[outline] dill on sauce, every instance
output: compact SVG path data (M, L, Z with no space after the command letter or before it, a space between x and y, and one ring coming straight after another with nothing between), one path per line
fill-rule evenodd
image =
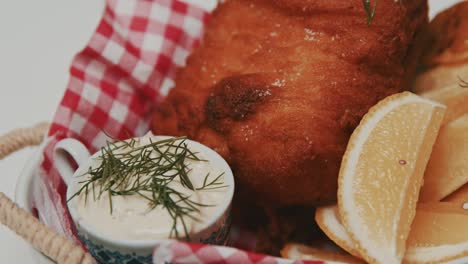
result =
M212 179L210 173L204 176L203 186L195 187L189 177L190 170L187 161L207 162L207 160L200 159L196 152L191 151L186 142L187 137L175 137L153 142L150 138L150 143L145 145L139 145L137 139L131 139L127 141L108 142L106 146L100 149L99 165L88 169L87 173L80 177L87 177L78 183L82 185L79 190L67 200L67 202L84 192L86 202L90 193L95 201L105 194L109 197L110 212L112 215L112 196L122 196L139 195L148 201L150 211L160 205L166 209L173 221L169 237L182 238L177 228L179 222L184 230L184 238L190 240L189 233L184 218L188 217L194 220L199 221L193 214L200 212L200 207L214 206L212 205L202 204L192 200L189 195L185 195L171 187L169 183L178 179L183 187L193 191L215 190L227 187L223 182L224 172Z

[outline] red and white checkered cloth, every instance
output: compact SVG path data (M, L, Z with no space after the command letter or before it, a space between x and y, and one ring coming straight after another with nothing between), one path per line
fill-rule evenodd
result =
M44 152L42 165L33 190L34 204L42 221L57 231L69 237L76 239L74 227L67 210L65 198L66 186L57 172L52 159L52 150L59 140L70 137L78 139L86 145L92 153L105 144L107 138L103 131L118 138L123 139L133 136L143 136L149 129L149 119L151 108L166 95L174 84L174 78L177 67L183 66L187 56L200 39L204 25L209 17L210 12L178 0L107 0L103 16L88 44L74 59L71 66L69 83L52 123ZM181 243L172 241L156 249L154 257L177 263L293 263L293 261L264 256L246 252L231 248Z
M174 241L164 241L156 246L153 256L153 263L193 264L199 263L214 264L284 264L324 264L320 261L305 261L284 259L247 252L234 248L197 244L191 244Z

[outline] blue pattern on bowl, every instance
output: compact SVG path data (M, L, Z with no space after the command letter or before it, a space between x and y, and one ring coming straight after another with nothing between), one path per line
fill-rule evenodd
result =
M80 239L86 247L91 255L101 264L152 264L152 255L138 255L134 253L128 254L123 253L119 251L111 250L108 248L89 239L85 235L78 231L78 235ZM219 229L211 233L209 237L205 239L202 239L198 242L205 244L221 245L225 245L228 241L228 237L230 232L231 224L231 215L229 211L226 221L221 225Z
M124 254L118 251L110 250L102 245L97 244L92 241L81 234L77 234L82 242L83 242L90 253L99 263L104 264L152 264L152 255L141 256L134 253L130 254Z

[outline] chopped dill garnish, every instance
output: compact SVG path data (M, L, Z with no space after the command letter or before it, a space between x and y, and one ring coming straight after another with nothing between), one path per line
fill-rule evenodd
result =
M182 186L193 191L215 190L227 187L223 182L224 171L212 180L209 172L205 177L202 186L198 187L194 186L189 176L190 169L187 162L192 161L207 162L207 160L200 159L197 154L189 149L184 136L176 138L170 138L154 142L150 138L150 143L145 145L139 145L137 140L133 139L126 141L109 142L100 151L101 155L97 158L100 162L97 167L88 169L87 173L80 177L87 177L79 182L81 187L68 201L84 192L86 204L90 191L94 200L100 199L103 194L108 195L109 199L110 212L112 215L112 196L123 196L138 195L148 201L150 210L160 206L166 209L174 221L170 232L170 237L190 239L188 230L184 218L187 217L199 221L192 213L200 213L200 207L213 206L199 203L190 199L190 195L185 195L171 187L170 183L174 180L179 180ZM185 233L182 238L177 229L179 222L182 226Z
M376 14L377 5L379 0L373 0L375 1L373 5L372 6L371 0L362 0L363 2L363 6L367 16L367 25L370 26ZM402 5L402 1L400 0L397 1L400 3L400 7ZM395 1L396 3L396 0Z
M376 0L372 8L371 0L363 0L363 3L364 9L366 13L367 17L367 24L370 25L375 17L378 0Z

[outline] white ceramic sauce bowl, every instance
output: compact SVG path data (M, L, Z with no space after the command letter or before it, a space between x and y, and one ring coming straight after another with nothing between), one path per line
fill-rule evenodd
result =
M76 227L78 235L89 251L100 263L152 263L152 253L156 245L164 240L120 240L111 238L82 221L81 222L76 207L69 205L73 200L68 203L68 208L73 221ZM234 193L234 180L232 172L226 161L218 154L213 150L197 142L190 140L186 140L188 147L192 146L203 153L204 157L216 167L224 171L224 181L226 186L224 198L218 205L216 210L207 221L203 222L202 228L198 231L190 235L192 242L222 245L226 243L230 228L230 209L231 203ZM101 155L100 150L91 156L87 149L82 143L75 139L68 138L58 142L54 150L54 161L57 168L68 187L67 190L67 200L75 194L79 187L77 177L86 174L93 160L97 158ZM75 171L69 161L70 156L80 167ZM156 140L162 140L171 137L163 136L158 136Z

